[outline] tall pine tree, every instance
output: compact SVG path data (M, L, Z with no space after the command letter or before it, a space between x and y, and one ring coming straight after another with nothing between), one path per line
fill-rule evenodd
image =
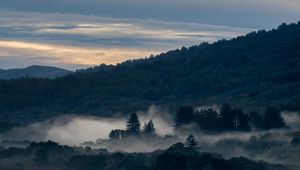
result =
M195 137L193 135L189 135L191 136L188 136L185 143L186 147L193 150L198 149L197 144L198 146L198 141L196 141Z
M126 129L128 134L131 135L139 135L140 133L140 123L138 117L136 113L134 113L130 115L127 121L127 126L126 124L127 129Z

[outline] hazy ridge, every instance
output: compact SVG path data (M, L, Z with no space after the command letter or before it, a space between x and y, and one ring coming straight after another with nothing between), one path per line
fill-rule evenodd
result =
M5 69L0 69L0 79L10 80L10 79L29 78L48 78L53 79L55 78L64 76L68 74L72 73L72 72L61 68L46 66L33 65L25 68L17 68L9 69L3 70Z

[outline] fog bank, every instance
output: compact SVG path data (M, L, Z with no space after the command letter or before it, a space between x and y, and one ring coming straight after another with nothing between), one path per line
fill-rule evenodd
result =
M61 116L54 119L36 123L32 124L28 126L14 129L4 134L2 134L0 139L11 140L19 140L42 141L51 140L57 142L61 144L72 145L78 145L86 141L95 141L98 139L107 139L109 134L111 130L116 129L126 129L126 125L127 117L103 118L92 116L64 115L66 116ZM166 111L162 111L160 107L155 106L151 106L146 112L139 111L138 114L142 128L145 122L147 122L152 119L156 129L157 134L163 136L167 134L172 134L173 132L172 120Z

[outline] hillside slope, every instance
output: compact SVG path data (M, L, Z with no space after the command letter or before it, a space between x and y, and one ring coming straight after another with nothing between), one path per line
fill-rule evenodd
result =
M70 75L52 80L34 79L30 78L7 81L0 81L0 112L1 117L11 121L27 119L38 119L64 113L77 113L107 115L119 111L126 113L140 109L144 109L153 104L158 104L170 106L187 103L195 105L200 104L219 104L228 102L248 108L263 108L270 105L274 105L290 109L299 109L300 99L300 22L288 25L283 24L276 29L268 31L263 30L229 40L222 40L212 44L205 43L195 46L167 52L151 58L124 62L115 66L102 65L98 67L82 70Z
M52 79L58 77L64 76L71 73L71 71L55 67L43 66L34 65L24 68L7 69L7 70L0 69L0 79L7 79L5 80L22 78L28 77L39 78L48 78Z

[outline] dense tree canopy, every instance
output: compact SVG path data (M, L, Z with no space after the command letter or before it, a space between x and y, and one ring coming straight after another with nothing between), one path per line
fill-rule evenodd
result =
M234 158L226 160L220 154L204 153L185 147L181 142L177 143L165 150L156 151L149 153L135 153L113 152L109 152L103 149L87 149L79 147L74 147L62 146L54 142L49 141L45 142L33 143L29 146L25 148L16 148L0 149L0 169L11 170L21 170L46 169L57 170L97 170L101 169L118 170L120 169L125 170L195 170L203 169L208 170L218 170L222 169L229 170L285 170L289 168L287 165L276 165L260 161L255 161L245 158Z
M268 130L268 129L277 128L282 128L286 127L286 125L283 118L282 119L281 114L279 110L275 107L269 107L265 112L265 114L263 120L263 124L264 128Z
M274 107L270 107L263 113L253 113L249 114L244 112L242 108L232 108L231 104L226 103L221 106L221 107L219 112L210 108L205 109L197 110L190 106L184 106L179 108L175 118L175 129L180 130L184 125L197 124L201 131L206 132L215 132L238 131L250 131L251 129L250 124L254 129L267 130L274 129L283 128L287 127L281 113L278 109Z
M194 120L194 111L192 107L190 106L182 106L181 108L180 106L177 112L175 120L175 124L176 128L180 128L182 125L186 125L193 122Z

